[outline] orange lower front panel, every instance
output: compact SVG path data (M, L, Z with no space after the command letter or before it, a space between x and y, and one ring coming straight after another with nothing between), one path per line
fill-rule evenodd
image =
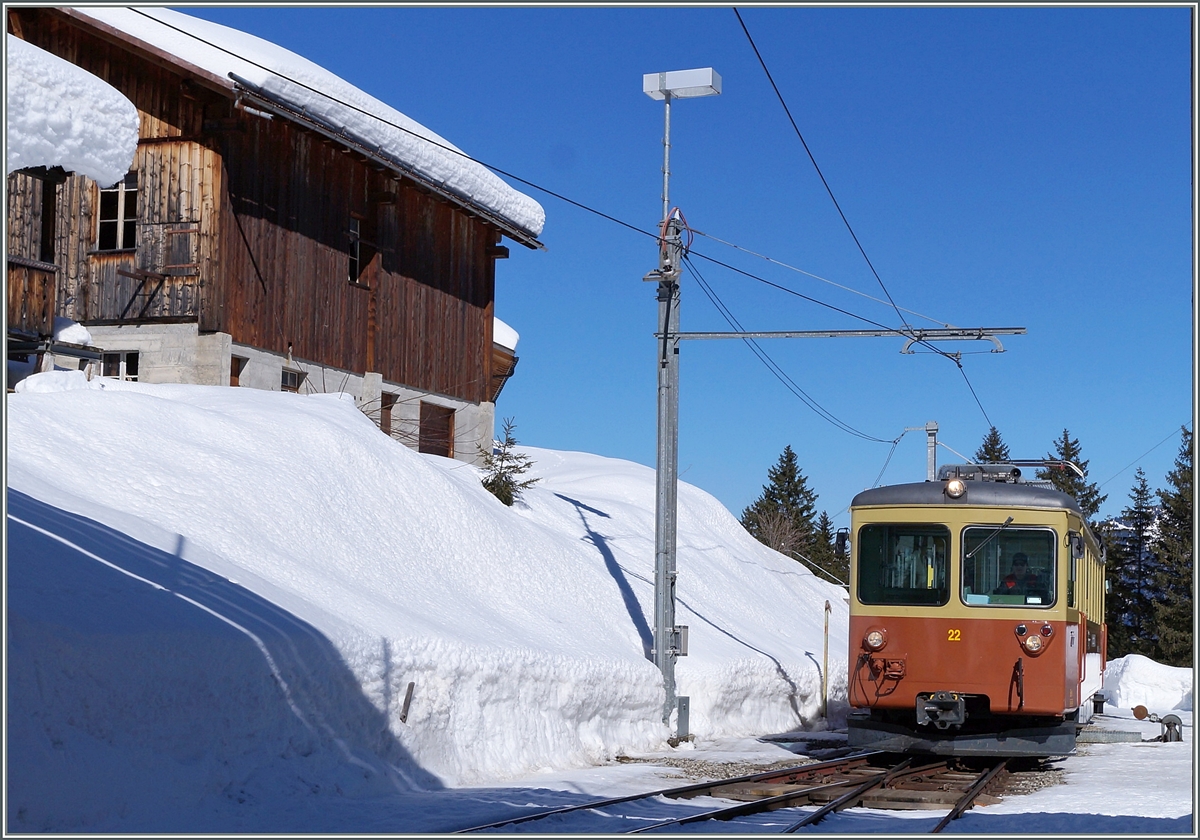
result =
M850 623L850 705L856 708L914 710L918 694L948 691L988 698L992 714L1060 715L1078 705L1077 686L1067 684L1067 656L1079 654L1070 648L1065 622L1017 616L993 619L852 616ZM1015 627L1024 623L1027 635L1040 635L1044 648L1035 656L1023 647ZM867 651L862 643L868 631L882 630L887 642L879 651ZM1042 635L1043 624L1052 629L1050 636Z

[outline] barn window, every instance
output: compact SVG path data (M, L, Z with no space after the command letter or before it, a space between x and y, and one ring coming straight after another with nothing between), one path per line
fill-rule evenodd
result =
M420 402L418 452L453 457L454 420L454 409L430 403Z
M137 381L139 372L139 353L135 351L128 351L124 352L106 352L102 354L101 367L101 376L132 381Z
M124 179L111 187L100 191L100 200L97 245L98 250L121 250L136 248L137 193L137 171L128 172Z
M282 370L281 381L281 390L291 392L299 392L306 375L303 371L294 370L286 368Z

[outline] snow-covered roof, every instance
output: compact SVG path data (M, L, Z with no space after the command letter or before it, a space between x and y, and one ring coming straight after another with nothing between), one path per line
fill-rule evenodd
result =
M280 46L241 31L159 7L88 7L71 8L71 16L94 20L161 53L166 53L223 81L230 91L248 91L281 105L280 115L320 127L336 138L365 151L494 222L511 237L533 247L544 226L545 212L538 202L508 185L490 170L429 129L320 66Z
M515 351L519 338L519 334L510 326L498 318L494 317L493 330L493 342L511 351Z
M25 168L57 166L92 178L104 186L118 182L130 168L138 143L139 118L135 106L111 85L73 64L9 34L6 40L6 174Z

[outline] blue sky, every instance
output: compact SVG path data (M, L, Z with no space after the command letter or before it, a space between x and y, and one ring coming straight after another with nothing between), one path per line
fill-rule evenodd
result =
M1006 353L989 353L989 342L946 342L941 349L964 352L962 367L929 352L901 355L901 338L771 340L759 345L815 402L876 443L844 432L805 406L739 341L685 342L681 358L680 473L717 497L736 515L755 498L785 444L793 447L819 503L842 526L853 494L874 484L902 430L938 421L941 442L970 457L994 423L1017 459L1046 456L1065 427L1080 441L1092 481L1103 482L1106 515L1125 507L1137 465L1160 488L1179 448L1179 426L1193 417L1193 349L1191 9L1187 8L791 8L746 6L740 12L818 164L887 290L899 306L955 327L1024 326L1029 335L1002 338ZM273 41L322 65L437 132L478 159L649 232L661 218L663 106L641 93L643 73L711 66L724 78L722 96L677 103L672 112L671 197L695 232L692 264L745 329L861 329L865 323L718 266L709 257L890 328L899 324L892 307L720 244L720 239L876 298L884 296L805 153L731 8L264 7L179 8ZM499 400L497 414L515 419L521 443L655 463L655 288L641 279L657 262L653 239L516 182L547 209L543 253L516 246L498 269L496 313L520 333L518 370ZM910 432L896 446L881 483L924 480L925 434ZM685 271L681 320L685 331L729 329L694 278ZM961 460L939 447L939 464ZM936 325L910 313L913 326Z

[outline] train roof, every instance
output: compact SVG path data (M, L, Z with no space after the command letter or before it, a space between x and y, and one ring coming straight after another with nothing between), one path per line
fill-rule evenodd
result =
M1069 495L1057 490L1020 483L969 480L965 482L967 492L958 499L951 498L944 492L946 481L931 481L893 485L869 489L859 493L852 500L851 507L871 506L916 505L1030 507L1069 510L1085 518L1075 499Z

